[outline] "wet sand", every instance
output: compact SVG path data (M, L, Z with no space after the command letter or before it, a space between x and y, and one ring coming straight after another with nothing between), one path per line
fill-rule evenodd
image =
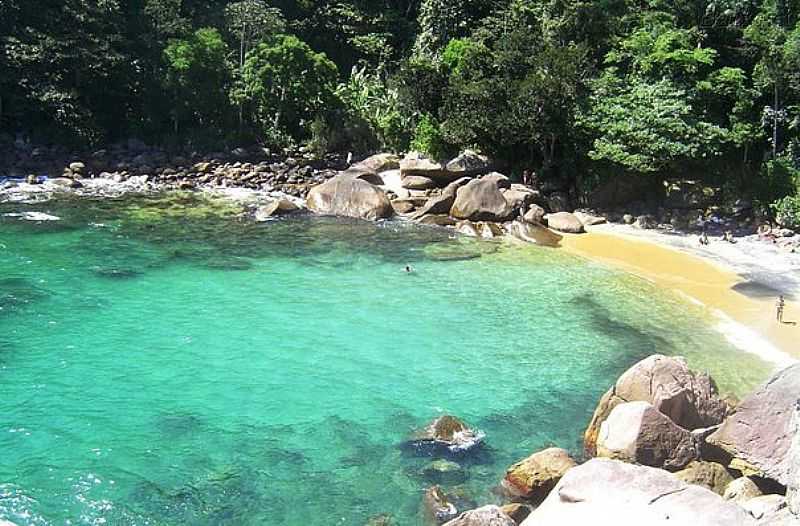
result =
M772 283L754 281L713 259L679 249L664 243L651 236L638 238L606 229L579 235L565 235L562 244L565 250L593 260L621 268L706 306L719 321L718 328L731 342L749 352L754 352L779 365L787 365L800 358L800 302L787 299L784 321L797 321L799 325L781 324L776 321L776 308L777 290Z

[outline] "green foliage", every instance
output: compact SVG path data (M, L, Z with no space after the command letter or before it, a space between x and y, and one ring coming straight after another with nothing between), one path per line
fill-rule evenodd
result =
M230 80L230 72L227 60L228 49L219 32L213 28L198 29L189 39L172 39L164 51L164 57L167 65L166 86L174 94L175 102L172 117L176 133L183 124L193 127L221 126L225 124L229 108L226 94Z
M460 74L462 65L467 54L474 50L475 42L467 38L460 38L449 41L442 54L441 60L448 70L456 74Z
M643 173L661 171L679 161L694 159L709 159L719 155L726 136L725 130L703 119L697 115L692 106L691 94L667 80L653 82L642 79L628 78L626 82L614 75L615 71L611 68L595 83L589 101L589 109L582 119L582 123L595 138L589 156L595 160L605 160L619 165L630 171Z
M790 228L800 228L800 196L794 195L788 195L774 202L771 207L779 223L784 226Z
M339 85L337 93L351 114L351 121L362 121L368 125L381 148L396 151L402 150L408 143L407 131L411 123L401 113L399 94L397 89L387 85L378 73L369 73L365 67L354 67L347 82Z
M305 135L305 125L335 100L334 92L338 68L323 54L314 52L308 45L294 36L284 35L270 44L261 44L251 52L244 64L240 86L234 91L233 99L252 108L251 120L258 124L263 132L274 134L279 130L299 139Z
M427 114L422 116L417 125L410 146L411 149L425 154L434 159L444 159L451 148L448 148L441 131L439 125L434 118Z

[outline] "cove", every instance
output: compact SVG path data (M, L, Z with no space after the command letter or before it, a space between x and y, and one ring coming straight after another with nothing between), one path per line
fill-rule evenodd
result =
M485 448L459 461L464 474L447 484L478 505L495 501L492 489L510 464L547 445L558 445L580 455L580 437L602 392L629 366L653 352L686 356L692 368L711 371L724 393L743 394L768 376L771 366L724 343L705 310L641 279L557 250L455 237L447 230L393 222L379 224L306 216L258 224L240 216L236 205L176 196L94 201L67 200L35 205L0 205L0 516L21 524L178 524L363 525L373 516L390 513L396 524L419 524L421 492L435 482L426 468L432 459L409 456L399 446L411 432L446 411L486 433ZM59 217L59 221L27 221L3 213L40 212Z

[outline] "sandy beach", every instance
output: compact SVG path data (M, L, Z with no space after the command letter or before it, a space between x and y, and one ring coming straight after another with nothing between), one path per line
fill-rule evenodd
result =
M800 359L800 254L788 253L761 241L743 238L734 245L714 238L708 246L701 246L695 236L637 229L625 225L610 224L591 227L588 234L565 236L562 245L566 250L590 259L618 267L671 290L707 307L718 320L717 328L733 344L779 365L787 365ZM776 321L775 303L779 293L786 296L785 322L795 322L781 324Z

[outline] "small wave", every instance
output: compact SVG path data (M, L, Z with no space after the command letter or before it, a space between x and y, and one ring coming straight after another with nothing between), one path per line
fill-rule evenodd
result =
M741 350L758 356L766 361L782 367L786 367L795 364L798 360L771 344L766 338L742 324L735 321L718 309L715 313L720 321L715 325L715 329L724 335L728 342Z

